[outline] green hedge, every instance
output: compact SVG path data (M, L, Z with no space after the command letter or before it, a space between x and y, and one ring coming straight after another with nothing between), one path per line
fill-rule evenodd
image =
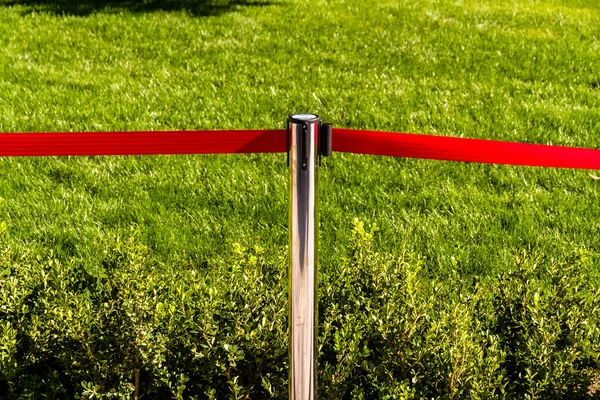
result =
M185 398L212 399L287 398L288 339L287 334L287 260L284 249L277 260L266 260L262 250L237 247L238 262L217 271L157 265L133 230L130 238L116 241L115 248L105 253L102 266L96 271L85 271L77 263L65 264L49 258L16 255L4 245L0 262L0 398L115 398L130 399L136 394L143 399ZM443 278L428 277L422 270L423 262L410 253L398 260L372 250L374 230L357 221L345 261L319 276L319 396L324 399L408 399L415 398L474 399L496 397L521 398L600 398L600 291L597 280L588 274L593 268L584 250L575 251L569 264L559 265L534 255L522 255L513 270L485 278L463 277L451 271Z

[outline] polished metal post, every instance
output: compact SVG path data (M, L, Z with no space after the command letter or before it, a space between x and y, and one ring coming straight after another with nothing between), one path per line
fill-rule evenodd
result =
M317 138L321 123L320 117L312 114L295 114L288 117L288 143L290 174L290 272L290 312L289 316L290 334L290 400L314 400L316 396L316 348L317 302L316 298L318 221L316 205L317 187L316 163L317 157Z

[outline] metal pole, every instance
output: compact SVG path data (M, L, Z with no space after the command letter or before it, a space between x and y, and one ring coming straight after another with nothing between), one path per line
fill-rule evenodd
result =
M290 379L289 396L290 400L314 400L316 396L316 348L317 302L315 294L317 277L317 248L318 222L316 206L317 188L316 162L317 158L317 138L322 119L312 114L295 114L288 117L288 144L290 171L290 291Z

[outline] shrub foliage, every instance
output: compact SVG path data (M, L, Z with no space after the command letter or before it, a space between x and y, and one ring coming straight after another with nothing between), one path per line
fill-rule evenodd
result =
M217 271L158 265L132 229L131 237L116 242L97 271L87 271L75 262L66 265L54 259L17 255L4 246L0 261L0 398L75 398L212 399L287 398L288 339L287 332L287 259L283 250L277 260L267 260L262 249L236 246L237 262ZM584 250L575 251L569 263L561 265L534 255L524 255L515 262L514 270L483 278L461 276L453 271L443 278L427 276L418 257L408 254L398 260L372 250L375 229L357 220L344 262L319 275L319 396L328 399L401 399L424 398L460 399L501 398L598 398L600 351L600 288L588 273L593 269Z

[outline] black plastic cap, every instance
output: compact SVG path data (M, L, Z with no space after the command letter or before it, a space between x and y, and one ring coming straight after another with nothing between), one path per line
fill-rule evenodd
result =
M318 143L319 150L319 154L323 156L330 156L332 153L332 124L326 123L321 125L319 135L319 145Z

